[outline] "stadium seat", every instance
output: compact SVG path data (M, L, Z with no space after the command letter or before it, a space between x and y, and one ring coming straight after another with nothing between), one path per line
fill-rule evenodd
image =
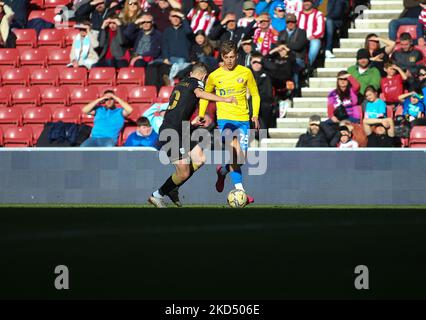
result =
M67 68L63 69L60 73L59 80L59 84L62 86L67 85L82 86L82 87L86 86L87 80L87 69L82 67L80 68Z
M27 69L25 68L12 68L14 69L9 69L3 72L2 77L2 82L3 86L27 86L29 82L29 73Z
M84 105L98 98L98 92L95 90L88 88L73 88L70 95L70 105L73 106L79 106Z
M11 49L0 49L0 65L15 67L17 67L19 63L19 52L18 50L14 48L9 48Z
M89 126L93 127L94 121L94 116L89 114L87 114L83 112L81 112L81 123Z
M136 131L137 127L135 126L126 126L122 132L122 133L119 146L124 146L125 142L126 142L129 135Z
M11 91L9 87L0 87L0 107L7 107L11 106Z
M29 21L33 19L40 18L46 21L50 22L54 24L55 23L54 20L55 13L54 9L49 9L47 10L35 10L31 11L29 15L28 20Z
M173 86L163 86L162 88L161 86L159 93L158 92L158 97L156 101L160 103L162 103L169 102L170 96L174 88Z
M157 96L156 86L142 86L140 87L135 87L130 90L128 96L129 103L153 103Z
M150 103L134 103L136 104L132 104L133 111L127 118L128 122L135 123L139 119L137 118L141 117L146 110L151 107L152 104Z
M400 42L400 37L402 33L408 33L411 35L412 39L417 39L416 25L404 25L400 26L397 32L397 42Z
M60 121L68 123L74 123L79 124L80 122L80 112L77 108L67 107L63 107L61 108L57 108L53 111L52 118L53 122L57 122Z
M32 141L32 145L34 146L36 145L41 134L44 129L44 124L28 124L24 126L27 127L31 129L33 134L32 137L33 137Z
M426 126L414 126L411 130L409 142L409 147L412 148L422 148L426 146Z
M17 88L13 91L12 96L12 103L13 105L22 104L38 106L40 102L40 92L39 88L35 87L20 87L22 88Z
M66 29L64 30L65 34L64 41L65 46L72 46L73 42L75 38L79 33L79 30L75 29Z
M29 127L8 127L4 132L4 146L7 147L31 147L32 145L33 137L33 133L31 128Z
M128 99L128 91L126 87L127 86L115 86L117 87L111 86L99 86L98 89L99 96L103 95L103 93L107 90L113 90L115 95L116 95L122 99L127 101Z
M66 6L73 1L71 0L44 0L44 8L55 8L59 6Z
M4 144L3 139L3 130L0 126L0 147L3 147Z
M20 65L35 68L45 67L47 64L47 53L46 49L40 48L42 49L28 49L21 53L20 58Z
M51 110L48 108L37 107L33 107L26 110L23 114L23 124L44 124L51 121Z
M37 47L37 35L35 29L14 29L13 33L14 32L17 38L16 41L16 46L19 47L28 47L33 48Z
M116 77L116 73L115 68L110 67L106 67L104 68L92 68L89 73L88 78L88 84L91 85L108 85L113 86L115 85Z
M121 68L118 73L117 78L117 83L118 85L123 84L134 84L139 86L143 86L145 82L145 69L143 68L133 68L130 67L126 68Z
M0 124L20 125L22 122L22 113L20 109L19 108L15 108L11 107L13 108L0 108Z
M47 104L60 104L63 106L68 105L69 99L69 92L67 88L59 87L49 87L43 89L41 95L41 103L42 105Z
M41 47L46 47L47 49L54 48L59 48L64 46L64 39L65 35L63 30L61 29L42 29L38 37L38 46Z
M64 65L62 66L64 66L70 63L70 52L71 48L62 48L58 49L50 49L48 53L48 58L47 62L48 66Z
M59 75L57 70L53 68L47 69L43 68L41 69L35 69L31 72L30 77L30 85L33 86L45 86L43 87L50 86L57 86L59 81Z

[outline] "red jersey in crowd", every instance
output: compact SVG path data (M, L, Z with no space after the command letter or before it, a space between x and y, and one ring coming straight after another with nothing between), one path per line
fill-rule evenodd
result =
M419 21L423 26L424 29L426 29L426 10L425 8L423 9L422 10L419 17Z
M323 38L325 30L325 25L323 13L315 9L310 13L304 13L303 11L299 13L298 18L298 28L306 30L307 35L308 39L312 37L316 39L319 39Z
M400 102L398 97L403 94L403 80L400 74L396 74L391 78L385 77L381 79L381 89L384 96L384 101L388 103L398 103Z
M193 29L194 33L200 30L202 30L208 35L212 27L216 20L215 14L215 10L210 13L206 10L197 10L193 7L188 14L187 17L190 21L191 28Z

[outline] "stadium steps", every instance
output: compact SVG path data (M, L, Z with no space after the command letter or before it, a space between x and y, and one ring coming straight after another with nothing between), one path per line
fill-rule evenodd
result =
M268 131L271 138L261 140L261 146L269 148L290 148L295 146L299 135L306 132L309 117L314 114L320 115L323 119L327 118L327 98L328 94L336 85L336 75L340 70L345 70L356 62L356 53L364 44L366 35L370 33L375 33L382 37L388 38L388 25L391 19L397 18L401 13L403 9L403 1L373 0L371 3L371 9L363 10L363 14L355 21L355 29L349 29L349 38L340 40L340 47L333 50L336 58L332 59L326 59L324 67L315 70L314 77L309 80L309 87L302 89L302 97L293 99L293 108L288 109L286 118L281 119L277 119L277 128L272 128Z

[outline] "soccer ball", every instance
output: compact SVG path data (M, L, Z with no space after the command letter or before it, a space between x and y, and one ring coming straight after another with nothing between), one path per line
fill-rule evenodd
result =
M247 202L247 197L246 193L243 190L235 189L231 191L230 191L227 198L227 201L230 207L235 208L242 208L246 206Z

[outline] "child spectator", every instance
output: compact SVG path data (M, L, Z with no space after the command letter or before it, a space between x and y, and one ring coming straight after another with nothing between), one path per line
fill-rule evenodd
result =
M276 33L278 33L286 29L286 18L285 20L286 14L286 8L285 3L279 3L275 8L274 13L272 16L272 27Z
M399 67L389 62L385 64L384 69L387 75L386 77L381 79L381 92L382 90L384 100L387 105L392 105L396 106L399 102L399 97L404 91L403 81L407 80L407 77L404 71Z
M366 101L365 106L365 118L374 119L382 118L386 118L386 106L385 102L378 97L378 93L376 89L374 87L370 86L366 88L365 93L365 97Z
M195 33L195 42L191 49L190 58L191 63L201 62L207 65L209 72L210 72L217 68L217 61L214 57L214 49L212 45L208 39L205 32L202 30L200 30Z
M252 1L245 1L243 4L243 9L244 17L240 18L237 23L237 27L246 27L252 22L255 20L255 15L254 17L255 11L255 3Z
M337 148L342 149L351 149L358 148L359 146L357 142L358 141L352 140L352 133L348 127L346 126L340 126L339 129L340 139L337 145Z
M418 93L414 91L404 94L402 94L399 98L399 99L403 104L403 115L410 123L416 120L416 119L423 118L424 116L425 110L425 106L422 101L423 97L418 94Z
M149 121L146 117L140 117L137 121L137 127L136 131L129 135L125 143L125 147L152 147L159 150L159 136L157 132L153 129Z
M70 58L71 62L66 66L71 67L77 67L82 66L90 69L99 59L98 55L95 50L99 44L96 35L92 32L91 27L91 23L87 21L83 22L83 23L75 25L75 29L79 30L79 34L74 39L70 53Z
M196 7L191 9L187 16L190 22L191 28L193 29L194 33L200 30L204 31L206 35L209 34L212 27L216 21L216 17L219 13L219 9L213 2L206 0L197 0ZM212 7L215 6L215 8Z

